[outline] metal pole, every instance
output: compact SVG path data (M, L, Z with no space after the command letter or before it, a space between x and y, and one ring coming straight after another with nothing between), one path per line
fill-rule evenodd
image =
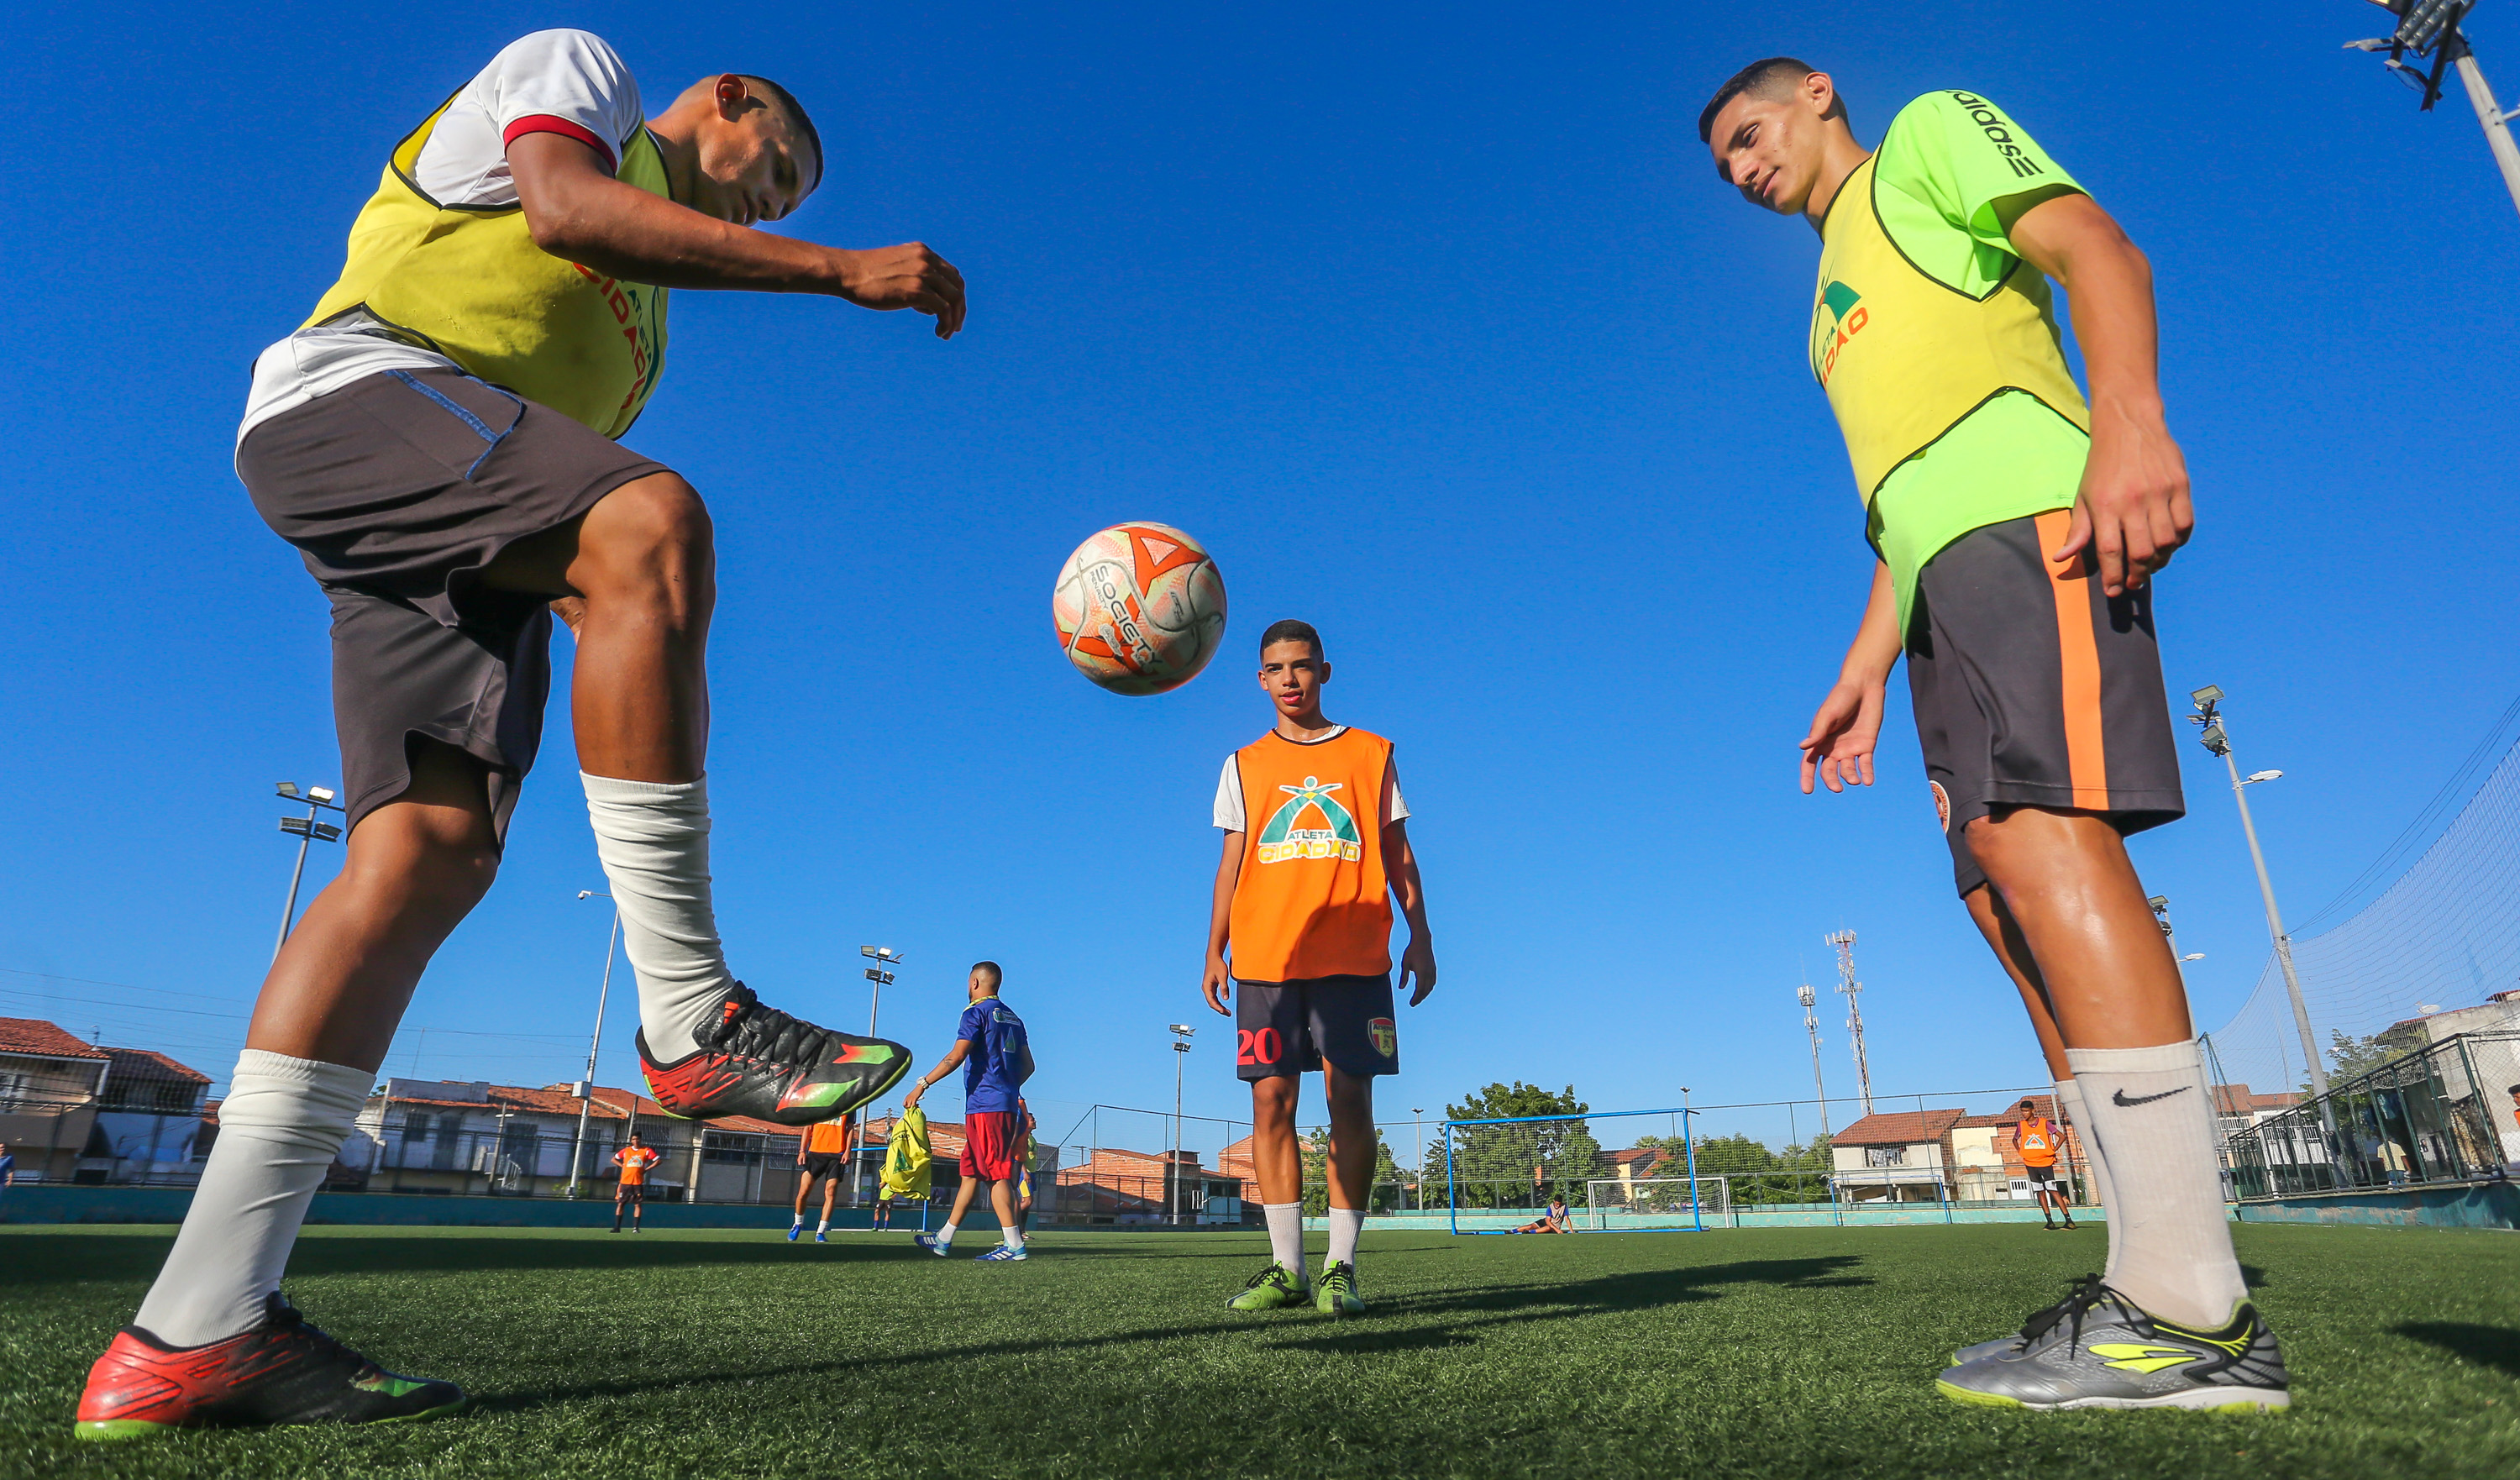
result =
M571 1170L565 1195L573 1199L577 1196L584 1146L591 1109L591 1095L608 1003L609 975L617 943L620 916L617 902L608 941L608 950L599 996L599 1009L591 1041L581 1096L581 1107L572 1147Z
M1689 1091L1684 1086L1684 1105L1681 1118L1681 1127L1684 1140L1685 1159L1691 1202L1694 1231L1705 1232L1698 1193L1693 1151L1693 1138L1690 1118L1693 1112L1687 1107Z
M2236 769L2236 762L2227 741L2223 751L2263 899L2264 906L2300 1040L2305 1051L2314 1097L2326 1096L2328 1079L2318 1051L2293 961L2289 936L2285 931L2245 795L2245 785ZM2223 723L2228 737L2228 720Z
M301 843L293 871L272 958L275 964L291 930L304 866L314 833L315 819L319 816L319 810L310 803L305 831L301 836Z
M1186 1053L1176 1052L1176 1110L1174 1130L1174 1147L1168 1188L1168 1210L1170 1221L1179 1226L1179 1196L1180 1169L1179 1156L1183 1140L1182 1112L1183 1108L1183 1080ZM1178 1051L1182 1046L1176 1042L1175 1046Z
M1424 1212L1425 1169L1423 1152L1422 1110L1413 1110L1417 1146L1417 1160L1416 1165L1418 1198L1418 1211Z
M2515 145L2506 121L2508 115L2501 111L2463 35L2454 31L2444 42L2445 47L2454 47L2454 65L2486 135L2489 146L2516 206L2520 206L2520 145Z
M880 971L870 974L872 983L869 1035L871 1039L877 1036L877 1022L879 1009L879 998L882 981Z
M1438 1128L1443 1140L1447 1163L1447 1194L1449 1229L1454 1235L1459 1235L1459 1200L1456 1186L1455 1160L1448 1127L1452 1122L1448 1121Z

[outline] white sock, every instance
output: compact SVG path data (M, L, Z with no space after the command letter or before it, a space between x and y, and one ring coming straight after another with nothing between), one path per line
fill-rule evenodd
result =
M2079 1081L2069 1077L2053 1082L2057 1103L2080 1141L2092 1194L2101 1206L2109 1239L2108 1263L2102 1274L2105 1281L2115 1273L2116 1232L2119 1221L2116 1197L2105 1154L2087 1112Z
M220 1111L220 1131L177 1239L133 1323L170 1346L198 1346L238 1334L263 1319L267 1294L277 1288L307 1208L376 1080L370 1071L248 1049L242 1054Z
M953 1239L958 1229L959 1225L950 1222L941 1226L936 1236L937 1242L950 1244Z
M1366 1215L1362 1209L1345 1209L1332 1206L1328 1210L1328 1245L1325 1268L1341 1263L1355 1264L1357 1256L1357 1245Z
M2109 1209L2110 1284L2151 1315L2206 1329L2221 1328L2247 1291L2233 1253L2213 1139L2214 1117L2206 1098L2200 1052L2192 1041L2147 1049L2067 1051L2091 1125L2113 1167L2116 1205Z
M795 1214L791 1223L791 1228L801 1228L805 1221L804 1215L800 1214Z
M600 778L580 772L600 858L620 915L623 951L634 971L649 1052L661 1063L680 1059L698 1047L695 1035L735 984L725 961L714 919L708 854L710 824L704 779L682 785Z
M818 1233L827 1233L830 1225L827 1219L818 1222L817 1227Z
M1298 1201L1282 1204L1262 1204L1270 1237L1273 1261L1299 1276L1304 1272L1303 1247L1302 1203Z
M1012 1248L1022 1248L1024 1243L1024 1236L1019 1227L1012 1224L1002 1228L1002 1242L1007 1246Z

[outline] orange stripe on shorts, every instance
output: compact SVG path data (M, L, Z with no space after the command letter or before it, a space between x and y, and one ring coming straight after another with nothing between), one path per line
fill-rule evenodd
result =
M2063 727L2074 806L2104 811L2109 806L2099 662L2092 614L2086 556L2079 555L2064 562L2049 561L2048 571L2058 632ZM2071 524L2070 511L2054 511L2037 516L2035 523L2043 554L2062 542Z

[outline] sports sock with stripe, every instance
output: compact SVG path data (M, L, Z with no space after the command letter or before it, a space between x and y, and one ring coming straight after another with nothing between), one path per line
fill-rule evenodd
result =
M2108 1267L2103 1272L2104 1279L2114 1273L2118 1212L2106 1156L2088 1115L2079 1081L2070 1077L2053 1082L2057 1102L2078 1137L2092 1192L2101 1207L2110 1248Z
M950 1222L940 1226L934 1240L941 1244L951 1244L960 1225Z
M580 773L599 855L619 912L623 951L633 969L649 1052L662 1063L685 1057L698 1047L695 1033L734 986L715 924L709 860L710 822L705 780L675 784L610 779Z
M1024 1246L1025 1236L1019 1225L1011 1225L1002 1228L1002 1243L1009 1248L1020 1249Z
M2150 1048L2115 1050L2067 1050L2089 1118L2114 1173L2109 1284L2151 1315L2205 1329L2221 1328L2247 1291L2233 1253L2199 1050L2191 1040Z
M1269 1233L1273 1261L1299 1276L1303 1273L1303 1250L1302 1204L1298 1201L1282 1204L1263 1204L1264 1215Z
M1357 1246L1365 1217L1364 1210L1332 1207L1328 1210L1328 1245L1326 1265L1354 1264L1357 1258Z
M197 1346L240 1333L262 1320L267 1293L276 1290L308 1207L375 1082L373 1071L248 1049L241 1054L219 1116L219 1131L179 1234L133 1323L171 1346Z

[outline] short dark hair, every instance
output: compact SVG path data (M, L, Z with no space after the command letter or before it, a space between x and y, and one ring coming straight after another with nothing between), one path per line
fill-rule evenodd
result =
M1326 650L1319 633L1311 624L1298 619L1286 618L1272 623L1263 633L1259 647L1263 654L1271 647L1282 642L1302 642L1310 645L1317 660L1326 658Z
M1779 56L1763 59L1744 67L1722 85L1702 111L1698 122L1701 143L1710 143L1715 118L1728 103L1745 93L1772 100L1784 98L1802 79L1820 70L1797 59ZM1833 99L1830 116L1846 117L1848 113L1842 97Z
M2508 1087L2506 1093L2516 1096L2520 1096L2520 1084L2515 1084Z
M643 1140L643 1133L634 1129L628 1132L628 1140L635 1142Z
M1004 977L1003 969L995 962L983 961L973 964L970 970L974 976L985 972L992 987L1002 985Z
M804 108L788 90L774 80L750 74L738 74L749 89L758 91L779 111L784 113L792 126L812 148L816 166L815 186L819 186L827 170L826 157L818 130Z

